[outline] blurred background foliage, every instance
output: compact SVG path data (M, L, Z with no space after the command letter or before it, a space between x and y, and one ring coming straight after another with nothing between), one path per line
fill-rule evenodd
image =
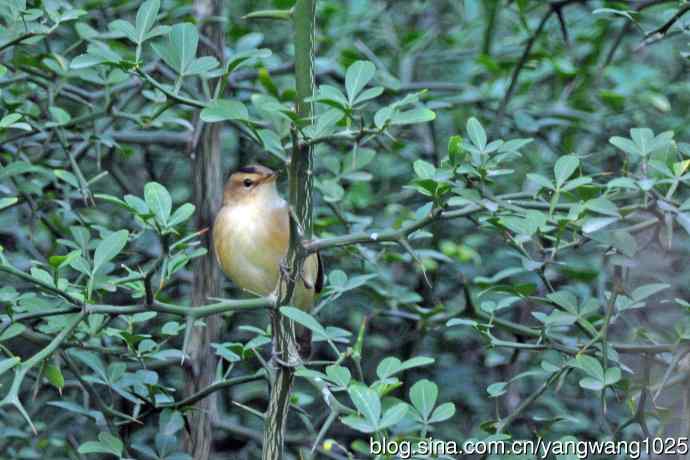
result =
M688 160L687 3L683 1L487 0L444 1L320 0L317 7L316 118L312 124L295 121L292 32L289 22L242 17L255 10L291 8L291 0L226 2L222 17L199 14L204 2L164 0L149 21L145 15L154 2L4 0L0 6L0 319L0 458L190 458L181 442L194 401L185 400L183 350L195 258L206 257L204 229L194 225L192 149L203 123L221 123L222 175L254 161L283 171L295 122L301 139L315 143L315 246L321 245L329 281L316 309L314 354L296 381L287 437L290 458L367 458L369 432L407 440L427 436L448 440L522 438L634 439L652 434L688 436L687 347L688 329ZM221 336L208 349L208 359L219 359L211 458L251 459L259 456L267 387L260 373L271 352L265 311L232 312L232 302L226 313L190 319L220 324ZM218 51L202 32L197 41L220 58L194 59L193 32L208 23L221 28L226 48ZM224 280L224 298L250 297ZM383 405L383 419L362 410L371 401ZM324 403L323 392L333 392L344 413ZM438 392L438 413L421 402ZM344 234L356 234L355 241L335 242ZM322 324L332 345L318 335Z

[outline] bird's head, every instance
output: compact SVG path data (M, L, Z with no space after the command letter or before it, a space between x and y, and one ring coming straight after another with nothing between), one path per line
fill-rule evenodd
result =
M226 182L224 189L224 193L223 204L242 204L263 199L271 199L278 196L276 186L277 173L267 167L260 165L249 165L241 168L230 175Z

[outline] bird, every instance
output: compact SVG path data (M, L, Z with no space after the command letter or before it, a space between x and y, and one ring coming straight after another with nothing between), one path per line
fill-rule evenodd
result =
M276 292L281 275L281 267L287 254L290 238L289 206L277 190L277 173L264 165L254 164L240 168L229 176L224 186L222 205L216 216L212 230L213 242L217 263L228 278L241 289L260 296L268 296ZM324 280L323 267L319 253L313 253L304 260L301 277L297 277L290 304L307 312L312 308L317 294L322 290ZM311 337L308 330L298 330L297 337L302 352L310 349Z

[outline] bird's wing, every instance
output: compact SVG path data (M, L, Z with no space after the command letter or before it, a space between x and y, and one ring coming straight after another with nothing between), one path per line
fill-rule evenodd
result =
M275 209L272 214L272 228L274 229L272 239L281 250L286 255L289 243L290 227L290 219L288 209L288 204ZM320 255L317 251L317 253L308 257L305 261L303 269L304 287L310 290L313 289L317 293L321 292L324 282L324 272L323 263Z
M290 225L287 203L283 206L274 207L270 212L269 236L268 239L270 246L270 250L274 251L282 259L287 253L289 243Z

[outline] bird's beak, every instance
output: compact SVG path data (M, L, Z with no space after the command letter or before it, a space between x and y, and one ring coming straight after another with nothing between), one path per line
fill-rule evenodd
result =
M266 177L263 181L263 182L268 183L274 182L278 178L278 174L274 172L270 174L266 176Z

